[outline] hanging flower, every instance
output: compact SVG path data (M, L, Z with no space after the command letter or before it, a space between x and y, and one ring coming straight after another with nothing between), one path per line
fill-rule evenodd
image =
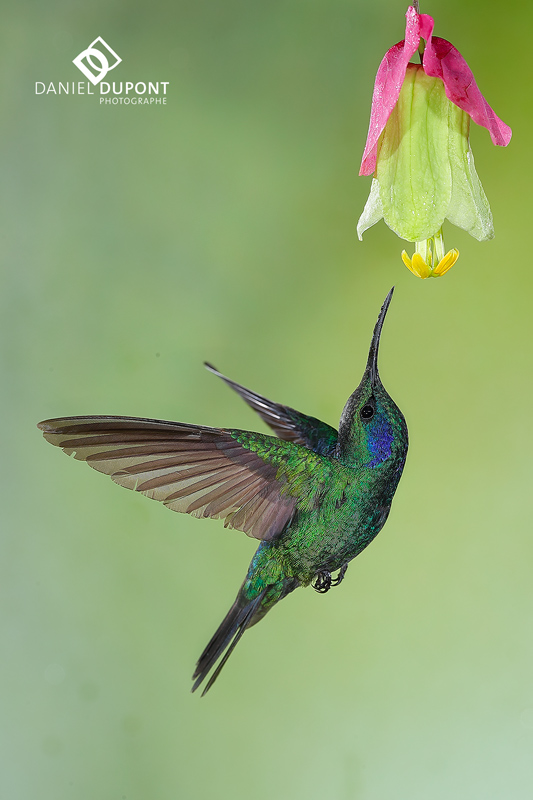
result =
M468 66L456 48L444 39L432 36L434 24L431 16L419 13L413 6L408 7L405 39L392 47L382 61L376 77L368 136L359 175L374 174L370 194L357 226L358 236L381 219L401 238L417 243L412 259L403 251L402 258L407 267L421 278L442 276L458 260L458 250L445 251L441 227L445 219L462 228L481 242L494 236L490 207L476 172L469 142L470 119L487 128L495 145L507 146L511 137L511 129L497 117L482 95ZM410 59L419 48L421 37L426 43L420 65L410 63Z

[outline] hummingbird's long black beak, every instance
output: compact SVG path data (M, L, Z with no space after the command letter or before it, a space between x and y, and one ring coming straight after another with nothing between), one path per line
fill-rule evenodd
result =
M366 370L369 374L372 386L375 386L379 380L379 375L377 362L380 337L384 320L392 298L394 287L392 287L387 296L381 308L374 330L368 357Z

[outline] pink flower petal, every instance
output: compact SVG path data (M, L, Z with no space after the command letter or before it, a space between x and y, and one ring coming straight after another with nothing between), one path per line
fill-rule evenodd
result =
M368 134L359 175L371 175L375 170L378 140L393 109L396 104L405 75L408 63L418 47L421 35L429 38L433 29L433 19L427 14L418 15L411 5L406 12L406 32L405 39L391 47L384 57L377 72L374 88Z
M427 42L422 63L428 75L443 79L447 98L471 116L476 123L487 128L494 144L506 146L511 139L512 131L495 113L483 97L466 62L456 48L444 39L432 36L434 24L432 17L426 14L418 14L411 5L406 12L406 38L390 48L381 62L375 81L368 134L359 174L369 175L375 172L378 140L397 101L409 61L417 49L421 38Z
M512 134L511 128L498 117L480 92L473 75L465 60L454 46L446 40L430 35L427 41L423 59L424 71L430 76L441 78L444 82L446 95L450 101L469 114L478 125L488 128L493 144L503 146L509 145Z

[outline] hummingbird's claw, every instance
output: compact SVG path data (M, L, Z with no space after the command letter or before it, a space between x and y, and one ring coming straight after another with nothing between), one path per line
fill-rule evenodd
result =
M326 593L331 588L332 582L331 574L328 570L324 569L318 571L316 575L313 583L311 584L316 591L320 593Z
M338 573L335 579L332 580L331 583L332 586L338 586L343 580L345 575L348 568L348 563L344 563L346 564L343 564Z
M319 570L316 575L314 580L311 584L316 591L320 593L326 593L333 586L338 586L343 580L348 568L348 563L344 563L340 569L335 579L332 579L331 572L326 569Z

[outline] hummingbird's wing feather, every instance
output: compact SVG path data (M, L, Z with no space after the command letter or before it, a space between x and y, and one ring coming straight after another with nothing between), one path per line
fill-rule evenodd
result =
M261 434L138 418L94 416L62 418L41 422L39 426L47 440L79 460L85 460L91 467L110 476L116 483L162 502L172 510L188 513L198 517L224 517L226 526L238 529L257 539L270 540L279 535L293 515L298 499L320 491L325 481L324 469L332 466L329 459L324 459L297 445ZM320 469L313 471L313 460Z
M322 455L333 455L336 447L338 434L334 428L315 418L301 413L290 407L273 402L226 377L210 364L205 362L207 369L219 377L242 397L248 405L256 411L260 416L274 431L279 438L302 445Z

